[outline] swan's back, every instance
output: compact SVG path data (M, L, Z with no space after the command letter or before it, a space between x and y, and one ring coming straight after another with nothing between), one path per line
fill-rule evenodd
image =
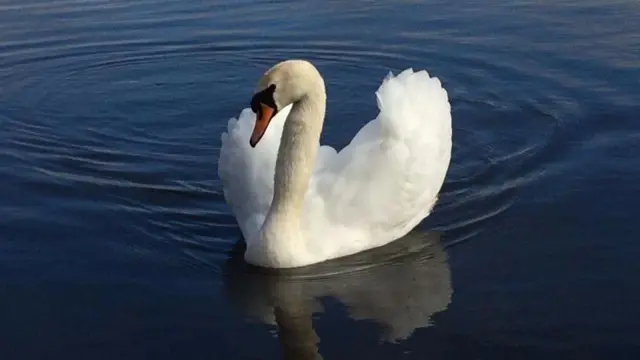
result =
M379 115L360 130L348 146L337 153L327 146L321 150L308 195L307 225L310 233L319 238L312 243L322 244L315 250L346 254L383 245L404 235L429 214L435 203L448 169L451 153L451 113L447 93L437 78L431 78L426 71L415 72L410 68L395 76L388 74L376 93ZM336 242L332 247L325 242Z

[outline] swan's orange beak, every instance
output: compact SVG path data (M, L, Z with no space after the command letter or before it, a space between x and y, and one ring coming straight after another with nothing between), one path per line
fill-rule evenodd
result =
M260 103L260 107L256 115L256 119L254 129L251 136L250 141L251 147L255 147L259 141L260 141L264 134L274 114L274 109L264 104Z

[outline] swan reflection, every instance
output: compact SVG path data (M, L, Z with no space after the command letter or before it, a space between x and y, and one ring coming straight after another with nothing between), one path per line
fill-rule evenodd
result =
M356 255L299 269L275 270L257 268L245 263L242 258L242 244L238 244L233 255L225 264L224 273L225 289L231 304L245 315L264 323L277 326L285 359L321 359L317 347L319 340L312 323L312 314L324 312L319 299L325 297L333 297L346 306L350 317L355 320L372 320L379 324L383 330L380 335L381 340L392 342L408 338L417 328L430 326L433 314L446 310L451 300L452 292L451 276L446 254L438 233L427 233L415 231L384 247L367 251Z

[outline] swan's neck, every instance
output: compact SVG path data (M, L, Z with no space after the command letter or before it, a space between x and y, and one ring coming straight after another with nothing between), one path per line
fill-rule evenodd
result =
M319 141L325 113L326 97L323 79L317 75L318 81L309 82L314 86L307 86L307 91L294 102L284 125L276 162L273 199L268 213L260 230L260 239L252 246L248 244L245 258L251 263L263 266L284 268L307 262L309 254L302 229L302 214L305 202L305 198L313 170L313 166L319 147Z
M323 86L319 86L318 91L308 93L292 104L291 110L285 122L277 157L274 182L274 196L269 215L279 218L286 218L288 222L299 222L314 163L319 146L319 142L324 118L326 97Z

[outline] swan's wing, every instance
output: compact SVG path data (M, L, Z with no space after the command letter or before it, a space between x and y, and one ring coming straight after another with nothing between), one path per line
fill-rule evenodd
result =
M284 122L290 110L290 106L284 108L271 120L270 124L262 138L255 148L251 148L249 140L255 121L255 114L248 108L243 110L237 118L229 119L227 132L223 133L218 166L218 173L223 185L225 199L230 206L247 241L257 234L263 222L272 200L275 165L278 148L282 133Z
M449 165L451 153L451 114L447 93L437 78L430 77L427 72L408 69L396 76L390 74L383 82L376 93L378 106L380 110L378 117L364 126L344 149L337 153L323 146L315 168L307 200L309 230L323 237L353 235L353 239L345 238L342 252L347 253L352 249L382 245L405 234L430 213L442 185ZM368 242L368 244L347 243L351 240ZM316 220L325 217L325 223Z

